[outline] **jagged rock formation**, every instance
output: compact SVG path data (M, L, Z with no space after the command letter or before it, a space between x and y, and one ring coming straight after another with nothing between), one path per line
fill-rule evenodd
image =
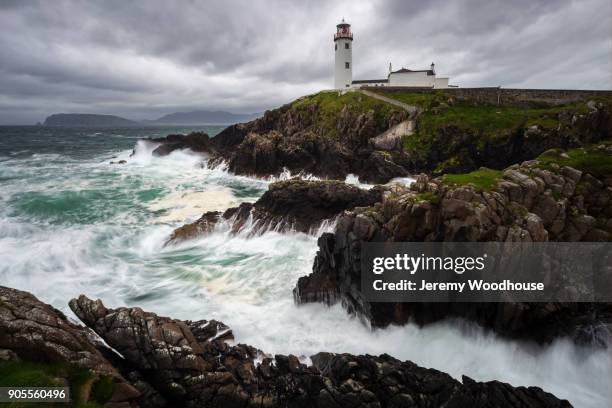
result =
M91 332L68 321L64 314L50 306L41 302L29 293L0 286L0 350L10 350L12 358L49 363L67 363L75 367L90 370L91 376L79 392L86 395L97 382L109 379L113 385L113 393L106 402L114 406L129 406L130 401L134 401L140 394L101 353L97 348ZM69 378L62 378L66 385L70 382Z
M188 239L211 231L219 220L229 220L234 233L238 232L248 225L253 233L268 230L293 230L307 233L315 230L323 221L333 218L345 210L360 206L369 206L381 200L384 188L378 186L368 190L361 189L343 182L331 180L321 181L311 181L295 179L272 183L262 197L253 204L243 203L239 207L231 208L222 213L218 212L207 212L199 219L193 223L182 226L175 230L170 238L170 242Z
M185 322L155 315L137 308L108 309L100 302L81 296L70 301L71 309L109 344L123 355L128 363L141 373L170 403L184 406L231 407L397 407L404 406L427 407L449 406L550 407L568 407L569 403L558 399L538 388L513 387L499 382L478 383L465 377L461 383L436 370L422 368L410 362L401 362L389 356L354 356L347 354L320 353L312 356L313 366L305 366L294 356L275 355L274 359L247 345L230 346L216 337L220 322L212 322L204 326L208 330L202 330L199 322ZM257 357L262 358L261 363L254 362Z
M467 185L453 185L451 176L434 179L422 174L410 188L399 188L384 193L382 201L369 208L359 208L345 213L339 218L335 232L323 234L318 241L319 248L311 275L300 278L294 292L297 303L316 301L330 303L342 301L350 312L357 312L377 328L391 323L404 324L411 319L423 324L454 316L469 318L504 335L547 341L559 335L572 335L579 341L596 342L609 337L612 315L608 304L493 303L368 303L360 293L361 281L360 251L362 242L407 241L611 241L612 233L612 149L609 145L601 145L588 152L579 149L569 152L551 151L534 161L512 166L496 176L484 170L465 177L498 177L490 180L493 186L490 190ZM571 162L580 169L563 165Z

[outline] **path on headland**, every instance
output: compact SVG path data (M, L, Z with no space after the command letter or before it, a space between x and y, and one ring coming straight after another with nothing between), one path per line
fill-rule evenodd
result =
M401 146L402 137L412 135L416 126L415 117L422 111L418 106L410 105L394 99L363 89L357 89L356 91L368 96L404 109L409 113L409 117L404 121L389 129L372 140L373 144L378 148L386 150L395 150Z
M420 111L419 107L414 105L410 105L394 99L378 94L374 92L362 89L357 89L356 91L371 97L402 108L408 111L411 115L414 115Z

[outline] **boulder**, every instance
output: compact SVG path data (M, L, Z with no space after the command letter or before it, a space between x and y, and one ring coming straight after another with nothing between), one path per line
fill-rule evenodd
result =
M203 132L193 132L186 135L178 134L172 134L162 138L146 139L161 145L151 153L155 156L165 156L176 150L189 149L196 152L210 152L212 148L209 136Z

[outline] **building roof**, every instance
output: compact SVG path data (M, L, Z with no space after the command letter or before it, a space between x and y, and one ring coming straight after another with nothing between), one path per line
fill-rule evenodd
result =
M387 83L388 81L388 79L371 79L369 80L353 80L352 83L354 84L358 84L377 83Z
M428 76L433 75L435 75L434 71L430 69L428 70L412 70L404 68L401 69L396 71L393 71L389 74L402 73L407 73L422 72L426 72Z

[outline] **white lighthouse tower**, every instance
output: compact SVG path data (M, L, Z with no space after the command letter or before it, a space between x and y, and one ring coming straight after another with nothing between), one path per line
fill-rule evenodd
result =
M343 18L341 23L337 25L337 31L334 35L335 51L335 68L334 85L336 89L347 88L351 86L352 80L352 47L353 35L350 29L350 24L346 23Z

